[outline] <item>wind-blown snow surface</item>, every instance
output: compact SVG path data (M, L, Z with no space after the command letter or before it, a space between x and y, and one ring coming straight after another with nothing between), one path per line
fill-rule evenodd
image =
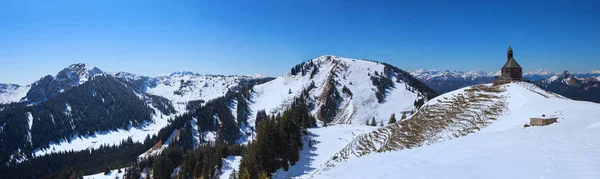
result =
M600 178L600 130L600 104L567 99L561 96L546 92L528 83L512 83L506 85L506 91L502 92L506 96L507 110L495 121L478 132L462 137L416 148L382 153L372 153L368 155L338 163L333 167L315 174L314 178ZM538 117L543 114L560 118L557 123L541 127L530 127L524 128L523 125L529 123L529 117Z

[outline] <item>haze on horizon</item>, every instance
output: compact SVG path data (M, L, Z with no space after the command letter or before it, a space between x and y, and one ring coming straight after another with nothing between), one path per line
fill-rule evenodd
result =
M29 84L48 74L52 75L74 63L86 63L110 72L124 71L147 76L163 76L175 71L191 71L203 74L245 75L258 73L273 76L284 75L294 64L324 55L333 55L386 62L407 70L428 69L470 71L474 70L497 71L506 60L506 50L509 43L513 46L515 58L523 67L525 72L538 69L560 72L567 70L574 72L587 72L600 69L600 7L600 2L591 0L572 1L505 1L499 2L465 1L385 2L373 3L365 1L319 1L297 2L265 1L259 2L237 1L223 4L219 2L186 0L172 1L145 1L137 0L124 2L113 0L95 1L58 0L53 1L7 0L0 7L0 83Z

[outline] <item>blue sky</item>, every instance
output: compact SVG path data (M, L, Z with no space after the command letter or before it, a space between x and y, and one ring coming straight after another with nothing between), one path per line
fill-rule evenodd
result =
M240 1L136 0L117 1L107 0L34 0L8 0L0 2L0 83L28 84L48 74L54 75L62 69L73 63L87 63L109 72L125 71L143 75L154 76L166 75L174 71L189 71L216 74L252 74L259 73L273 76L284 75L295 64L326 54L388 62L401 68L410 70L422 68L431 69L474 70L497 71L505 61L507 44L511 43L517 60L526 71L543 68L558 72L565 70L580 72L600 69L600 1L595 0L561 1L447 1L361 1L355 0L333 1Z

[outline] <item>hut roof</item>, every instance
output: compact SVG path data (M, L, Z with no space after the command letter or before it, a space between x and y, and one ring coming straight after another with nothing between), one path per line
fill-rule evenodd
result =
M521 68L521 66L517 63L515 59L511 57L505 64L503 67L504 68Z

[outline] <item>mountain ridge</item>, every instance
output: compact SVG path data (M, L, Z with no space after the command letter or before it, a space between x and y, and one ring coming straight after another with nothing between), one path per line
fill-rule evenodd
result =
M472 71L468 72L453 70L430 70L421 69L410 72L415 76L440 93L444 93L467 86L492 82L494 78L500 75L500 71L496 72ZM539 70L535 70L523 73L523 78L530 80L528 81L536 82L549 79L550 78L557 78L556 75L560 75L564 73L551 72L545 69L541 69ZM600 72L593 70L591 72L579 73L569 73L578 78L583 79L590 79L596 77L600 77ZM561 92L557 91L553 91L556 92Z
M57 77L45 77L49 82L39 81L35 83L54 84L65 84L48 91L55 92L36 103L16 103L11 105L46 105L58 96L71 95L70 91L74 89L82 92L90 89L84 86L98 78L114 78L119 82L114 85L121 85L132 91L134 95L153 111L144 121L132 122L144 125L127 127L126 122L107 126L111 130L98 134L96 130L78 133L72 138L71 134L58 136L64 140L44 144L36 131L42 123L38 120L49 117L33 114L31 119L21 119L32 123L22 131L33 131L33 138L36 144L34 155L41 156L57 152L86 150L108 144L114 144L129 137L135 142L142 142L147 135L155 134L158 130L171 123L168 119L181 115L191 117L186 121L196 120L198 141L210 142L220 138L241 143L252 142L257 121L256 114L261 110L265 110L272 114L280 112L296 97L306 94L311 114L318 116L321 123L361 123L375 117L379 122L385 120L393 113L399 113L403 110L413 110L418 106L419 102L423 103L437 94L407 72L385 63L332 56L322 56L312 60L303 62L292 68L291 72L275 79L261 78L259 83L255 78L246 76L202 75L196 73L182 72L154 78L125 72L109 73L86 64L75 64L61 71ZM63 104L57 112L69 114L85 112L77 105ZM12 153L11 160L22 161L28 153ZM81 100L94 100L96 91L91 90L92 95ZM210 125L228 124L227 128L210 127ZM358 108L365 104L373 106L369 110ZM249 116L245 125L243 116ZM235 133L239 133L239 138L235 141L236 137ZM247 94L242 94L247 90L252 90ZM99 99L99 104L106 101ZM355 79L362 79L358 83ZM0 111L1 114L9 111Z

